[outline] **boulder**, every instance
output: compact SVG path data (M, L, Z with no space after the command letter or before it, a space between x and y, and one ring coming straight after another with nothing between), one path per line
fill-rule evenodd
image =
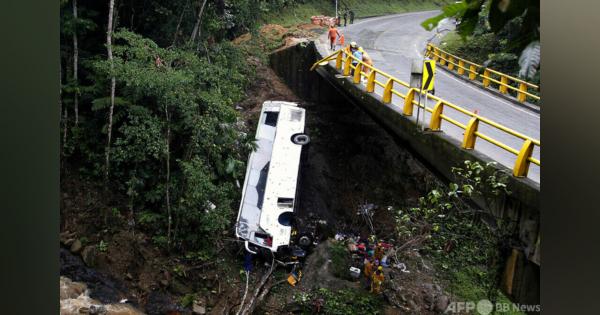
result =
M77 239L71 244L70 251L73 253L77 253L81 250L82 246L82 245L81 241Z
M206 314L206 307L202 305L200 305L194 302L192 310L193 314L199 314L201 315Z
M440 295L437 299L436 303L435 304L435 311L437 312L444 313L448 306L450 301L447 295Z
M85 247L81 253L83 260L87 266L91 267L95 267L96 265L97 259L97 255L98 255L96 246L92 246L90 245Z

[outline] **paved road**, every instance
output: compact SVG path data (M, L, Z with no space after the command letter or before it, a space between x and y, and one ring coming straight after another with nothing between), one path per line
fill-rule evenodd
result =
M427 11L366 19L340 29L345 35L347 43L355 41L366 50L374 61L374 66L404 81L409 83L411 60L415 58L422 59L427 41L436 35L436 31L428 32L419 25L425 19L437 15L438 11ZM540 138L540 114L516 105L472 84L465 82L438 68L435 80L436 96L467 109L471 111L478 110L479 114L521 133L536 139ZM509 168L513 168L516 156L482 139L477 139L476 149ZM480 123L479 131L510 146L519 150L523 144L522 140ZM449 123L444 121L441 126L445 133L462 141L463 135L463 130ZM528 177L538 183L540 182L540 169L537 165L531 164ZM464 124L468 122L467 116L459 114L452 110L444 109L444 113ZM445 21L437 28L441 30L454 28L454 24L450 21ZM540 150L536 147L533 154L535 158L540 159ZM392 100L394 104L401 104L401 98ZM375 93L382 94L382 89L378 88ZM430 101L427 107L432 107L434 101ZM429 112L424 120L429 122ZM399 89L403 94L407 89Z

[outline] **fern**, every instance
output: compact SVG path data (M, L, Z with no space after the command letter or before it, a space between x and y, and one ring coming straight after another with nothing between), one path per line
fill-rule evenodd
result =
M537 40L531 42L522 52L519 58L519 64L520 68L519 75L522 78L528 78L530 79L534 77L540 65L540 42Z

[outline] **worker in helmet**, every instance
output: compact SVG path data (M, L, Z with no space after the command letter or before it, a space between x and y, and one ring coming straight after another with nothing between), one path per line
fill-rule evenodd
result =
M383 267L379 266L372 276L371 286L371 290L370 292L377 294L381 294L381 287L385 278L383 272Z
M370 259L365 259L364 268L364 275L366 282L366 288L368 289L371 285L371 281L373 270L373 264Z
M362 53L362 60L366 65L371 66L373 65L373 62L371 58L367 53L362 47L359 47L359 49ZM364 67L364 71L367 76L368 76L371 70L369 67Z
M362 61L362 53L358 48L356 42L352 42L350 46L350 49L353 57L351 62L352 66L351 75L354 75L354 72L357 67L360 72L359 61Z
M374 258L379 261L381 261L383 258L384 254L384 250L382 246L381 247L381 242L378 242L375 248L374 254Z

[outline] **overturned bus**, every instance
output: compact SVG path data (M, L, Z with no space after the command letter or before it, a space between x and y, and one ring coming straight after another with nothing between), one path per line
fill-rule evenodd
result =
M298 204L297 200L299 175L302 151L303 146L310 142L309 137L304 133L305 117L305 110L298 107L296 103L277 101L268 101L263 104L256 133L257 150L250 154L247 166L241 201L236 224L236 236L244 241L246 250L251 253L265 252L269 251L274 254L286 251L300 249L298 245L307 246L312 242L308 237L297 233L294 217Z

